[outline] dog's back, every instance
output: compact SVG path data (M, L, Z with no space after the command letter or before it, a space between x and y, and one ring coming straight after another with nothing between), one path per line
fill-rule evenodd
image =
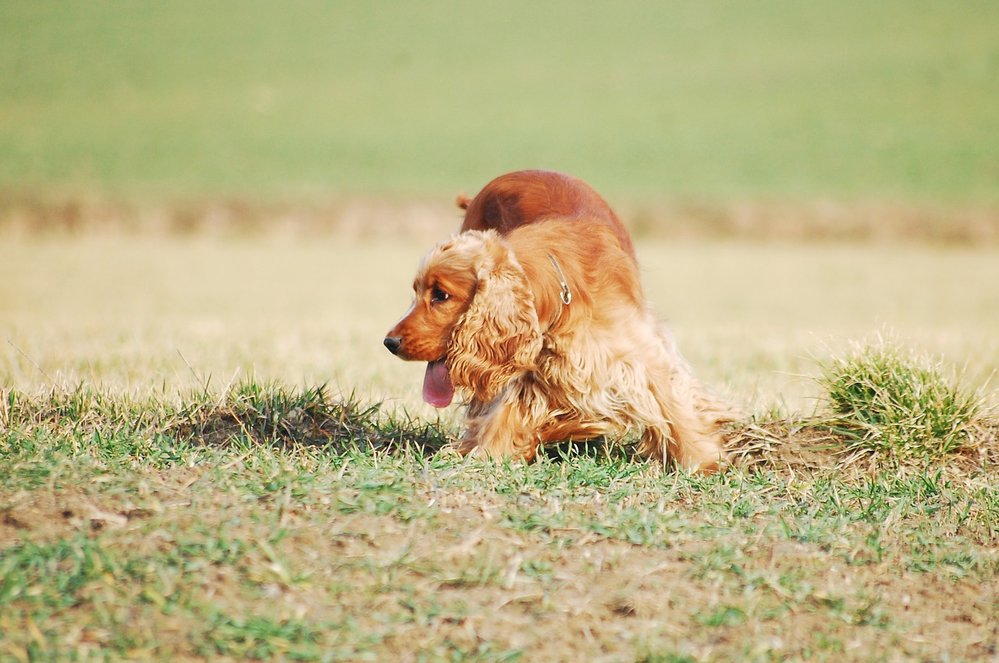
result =
M591 187L581 180L558 172L541 170L524 170L504 174L492 180L472 199L458 197L457 204L466 211L460 231L494 229L504 236L519 227L555 218L564 219L588 219L598 221L609 228L624 251L634 260L635 254L633 245L627 230L606 201Z

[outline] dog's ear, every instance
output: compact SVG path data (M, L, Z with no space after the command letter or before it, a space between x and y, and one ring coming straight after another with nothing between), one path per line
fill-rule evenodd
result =
M486 240L477 269L476 291L470 306L457 323L452 334L448 363L453 382L470 389L478 400L491 401L512 377L534 367L542 345L542 338L532 292L521 267L504 241L491 232L492 237Z
M463 210L467 210L472 200L472 199L464 194L458 194L455 201L458 208Z

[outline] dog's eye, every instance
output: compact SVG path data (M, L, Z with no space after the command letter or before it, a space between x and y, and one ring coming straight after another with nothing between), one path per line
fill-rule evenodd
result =
M431 291L431 303L439 303L444 302L448 300L450 296L449 294L438 287L434 287Z

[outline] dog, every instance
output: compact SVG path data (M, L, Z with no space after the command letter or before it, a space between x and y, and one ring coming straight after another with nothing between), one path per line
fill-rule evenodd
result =
M492 179L472 200L460 194L456 200L458 207L466 211L459 231L495 229L499 234L505 234L518 227L553 218L599 220L611 229L623 249L635 260L635 251L628 231L608 203L587 182L559 172L542 170L522 170L504 174Z
M718 470L725 461L723 425L732 419L727 407L709 395L692 375L670 336L653 317L643 293L631 242L624 242L607 214L591 216L533 218L504 231L467 229L435 247L422 261L414 282L415 302L384 338L385 347L401 359L428 362L423 387L424 400L437 407L449 406L457 389L468 403L465 426L457 445L458 453L530 461L542 444L617 436L639 428L638 454L662 463L673 462L690 471L709 473Z

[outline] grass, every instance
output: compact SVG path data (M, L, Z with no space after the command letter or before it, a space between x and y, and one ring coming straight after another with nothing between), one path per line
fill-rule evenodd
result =
M944 355L946 366L966 364L966 382L994 395L996 263L992 249L907 245L799 245L641 241L638 247L650 298L669 318L699 375L728 390L750 415L736 431L736 467L713 478L662 473L618 447L556 448L533 465L467 462L446 445L458 423L418 404L419 367L399 362L378 346L382 333L408 304L406 289L420 250L388 239L303 239L272 234L226 238L112 234L75 237L31 235L0 244L0 313L10 326L0 361L0 654L5 659L590 660L860 660L905 658L987 660L997 652L992 620L999 583L999 498L992 402L985 402L973 439L941 454L853 453L844 415L830 412L830 388L867 374L851 360L849 341L885 324L898 330L897 343ZM916 376L921 365L902 352L891 361ZM699 275L709 265L712 278L679 282L677 274ZM875 372L865 378L883 387L892 383Z
M360 3L67 5L47 1L0 4L0 320L0 660L794 661L991 660L999 654L995 617L999 593L996 374L999 364L996 79L999 57L995 3L858 2L534 4L517 1L491 7L429 2L417 9ZM456 414L432 411L418 400L421 369L388 356L379 339L408 304L408 282L428 239L454 230L458 214L444 203L503 171L525 167L564 169L593 182L635 228L646 289L700 376L747 409L733 437L734 468L710 478L663 472L631 457L627 446L556 448L531 465L466 461L449 450ZM850 341L883 327L897 330L896 345L850 352ZM870 238L946 240L953 243L852 243ZM958 366L974 397L941 366ZM788 244L802 236L851 242ZM927 364L906 347L940 358Z
M441 445L440 432L316 392L248 382L222 394L193 393L174 403L85 389L32 396L7 389L0 414L0 653L9 658L214 658L328 660L386 659L562 660L583 658L865 660L893 651L912 658L984 659L995 654L995 634L989 631L999 569L999 494L989 465L973 470L856 471L856 466L828 463L820 472L765 463L708 478L662 473L622 454L588 453L549 457L528 466L461 461Z
M145 395L199 388L208 382L215 391L246 379L297 385L329 384L330 395L351 395L434 422L438 414L419 400L422 367L393 359L380 343L385 332L409 304L411 278L426 245L381 238L347 240L341 237L296 239L270 235L232 240L201 235L184 238L93 234L73 239L63 236L16 239L0 244L0 314L6 325L0 344L0 381L31 393L57 386L68 391L80 383ZM642 241L638 246L645 285L655 309L676 332L680 346L705 381L722 388L749 411L811 412L821 391L812 379L818 362L846 353L850 342L884 326L898 331L900 344L916 346L966 369L969 382L995 393L994 373L999 367L999 292L999 264L992 249L927 246L758 244Z
M11 192L63 190L160 197L251 195L267 198L352 195L449 197L459 190L472 192L497 173L530 166L562 169L585 178L620 204L632 199L746 200L816 199L996 203L997 193L996 73L999 62L996 4L975 0L945 3L782 2L764 5L686 2L597 4L508 2L493 6L430 2L416 8L306 2L279 7L263 2L219 3L170 2L151 7L96 3L68 7L56 2L4 3L0 10L0 187Z
M982 396L949 382L939 361L903 350L895 343L881 339L876 344L858 348L848 357L834 359L826 366L819 382L826 388L834 416L834 428L846 435L854 449L897 455L904 458L913 456L939 459L967 444L974 438L973 427L981 416Z

